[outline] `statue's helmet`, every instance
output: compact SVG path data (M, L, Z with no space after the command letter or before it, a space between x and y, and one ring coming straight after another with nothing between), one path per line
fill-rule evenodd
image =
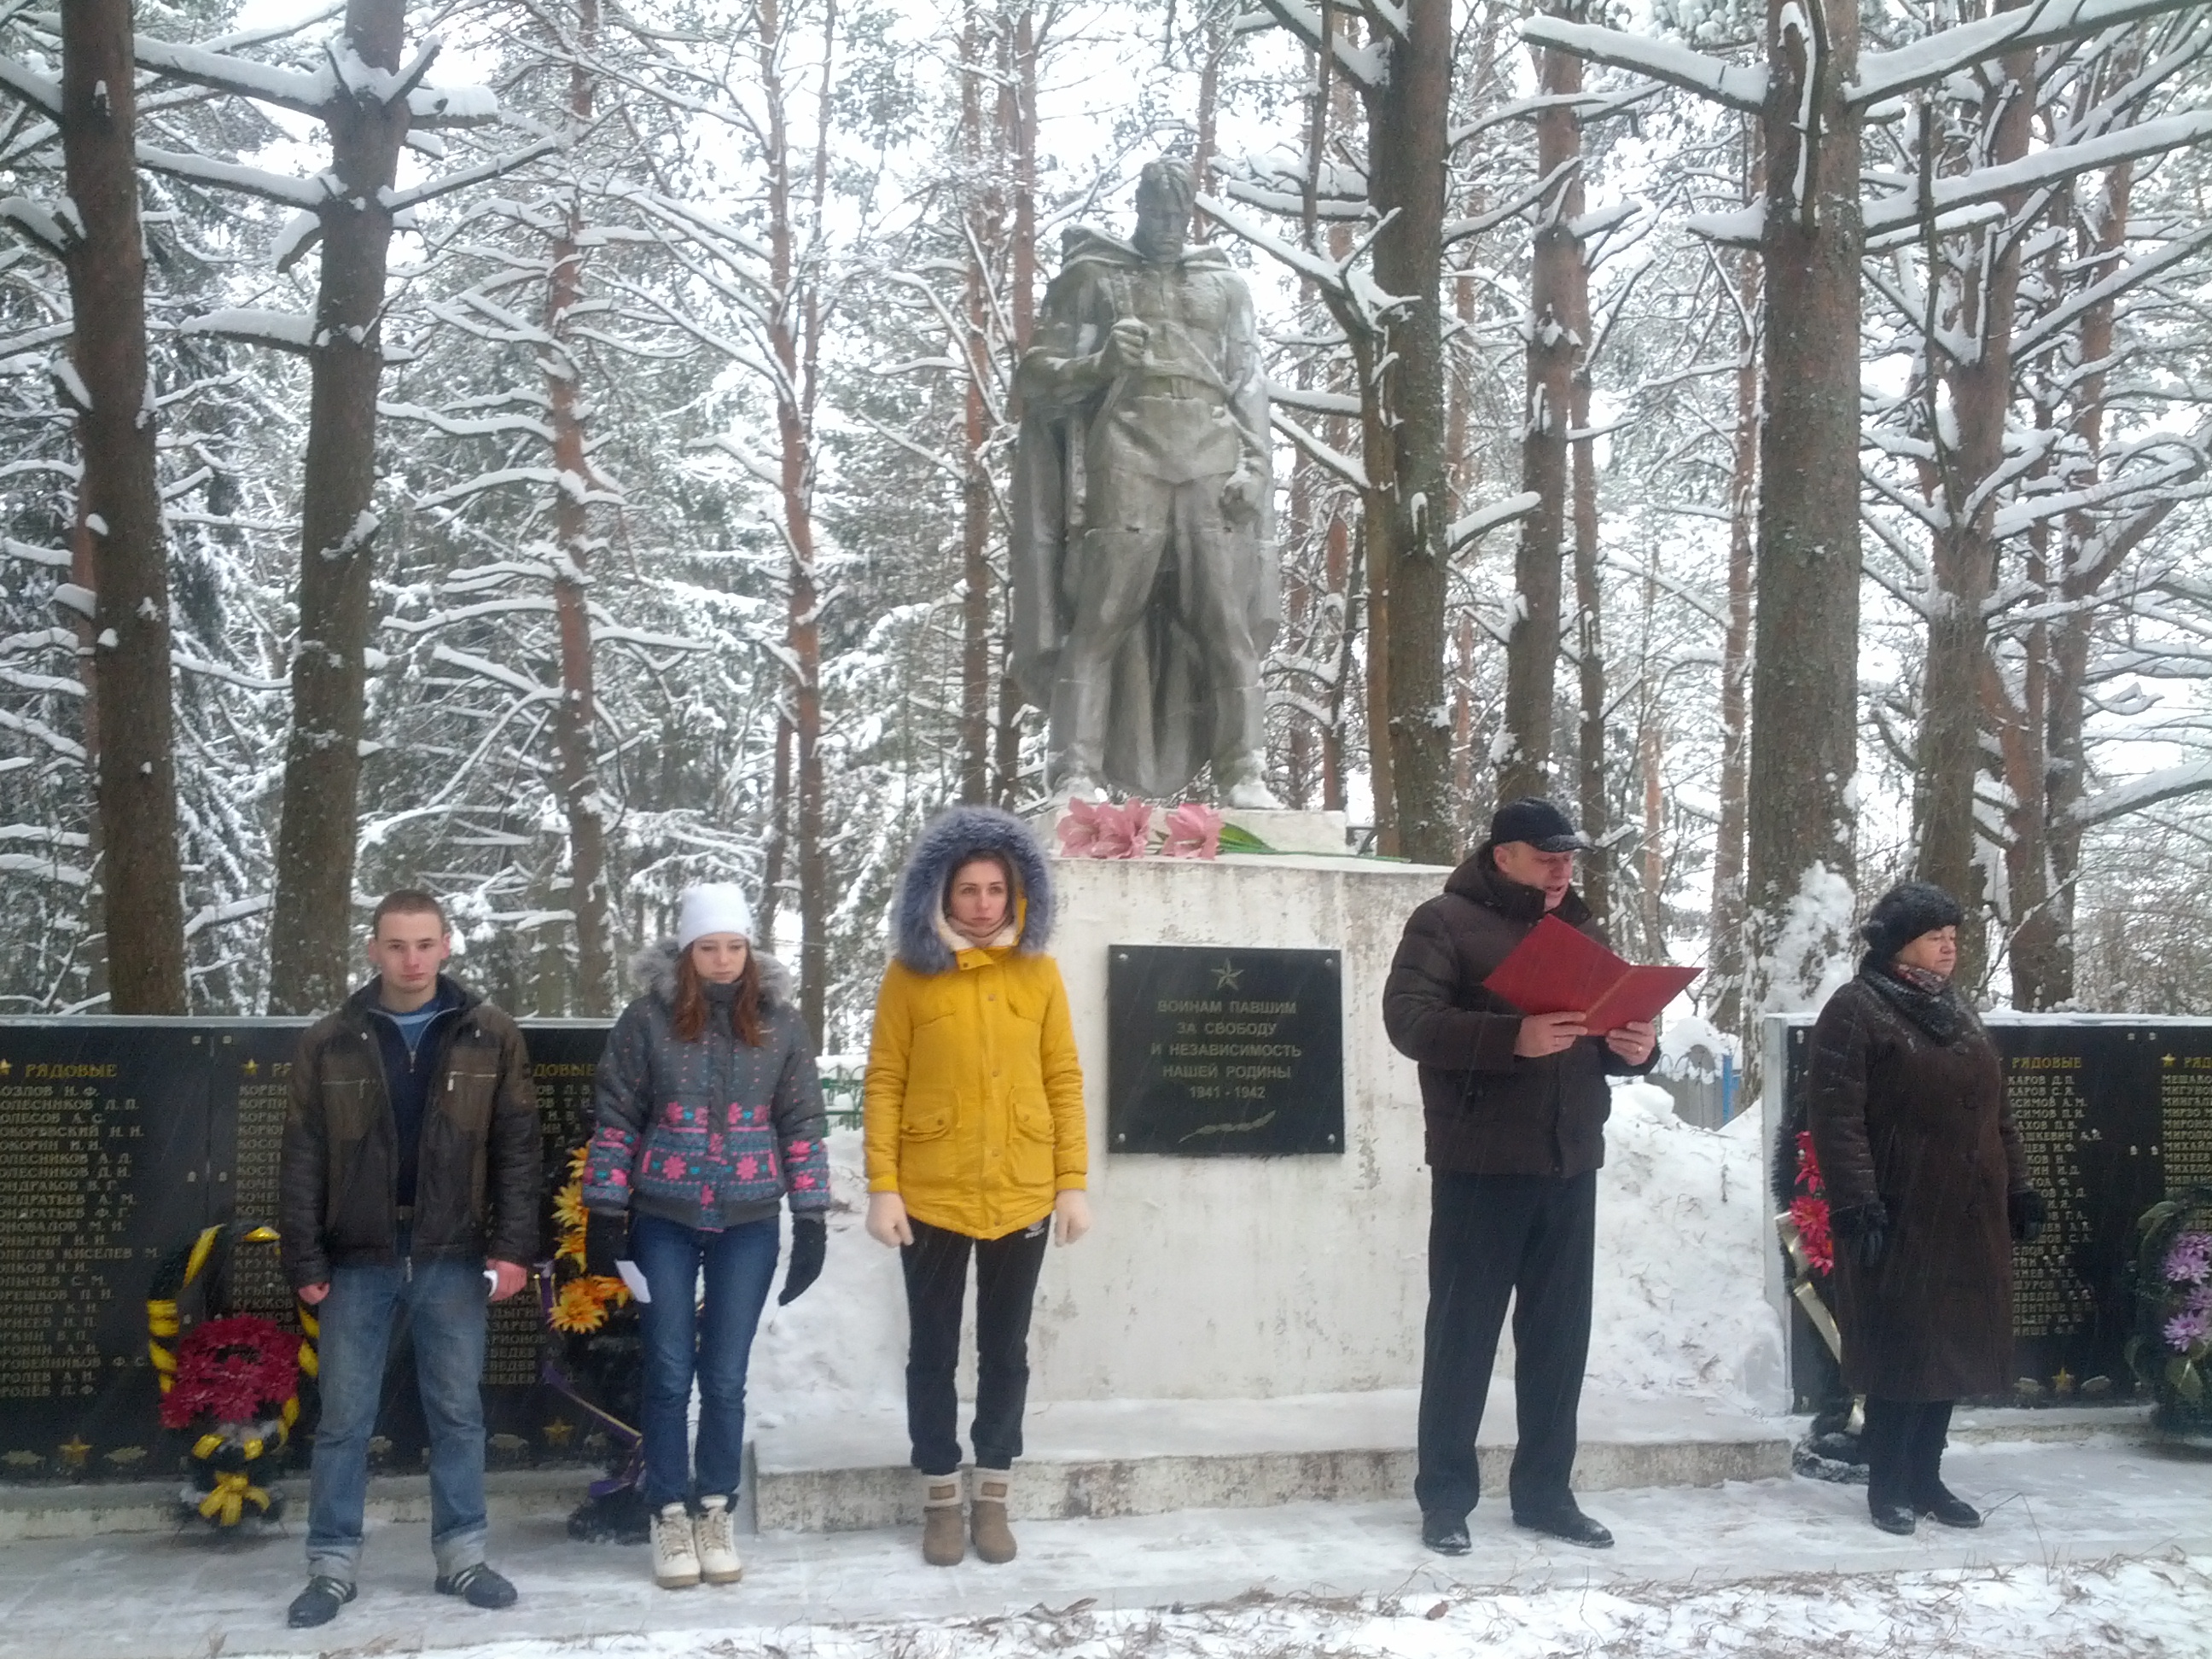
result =
M1136 191L1136 204L1139 210L1153 204L1187 216L1194 205L1196 187L1193 170L1188 161L1178 158L1161 158L1146 163L1141 170Z

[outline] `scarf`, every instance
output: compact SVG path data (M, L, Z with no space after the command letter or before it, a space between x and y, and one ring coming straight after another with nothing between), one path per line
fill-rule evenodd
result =
M1935 1040L1947 1047L1978 1029L1978 1021L1947 978L1925 969L1898 963L1877 963L1870 955L1861 965L1859 978Z

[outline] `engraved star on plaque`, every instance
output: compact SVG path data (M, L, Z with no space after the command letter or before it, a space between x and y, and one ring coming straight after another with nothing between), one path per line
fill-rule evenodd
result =
M1225 957L1222 964L1212 969L1216 989L1239 990L1243 970L1235 967Z

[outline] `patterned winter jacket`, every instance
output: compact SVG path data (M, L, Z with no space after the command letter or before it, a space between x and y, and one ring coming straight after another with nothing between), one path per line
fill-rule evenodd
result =
M736 1036L714 1007L700 1040L684 1042L672 1031L677 949L672 939L641 952L634 967L648 988L617 1020L598 1067L594 1098L596 1124L584 1177L584 1201L590 1209L613 1212L632 1209L701 1231L717 1231L772 1217L787 1194L794 1214L822 1213L830 1205L824 1110L811 1042L793 1001L789 974L775 959L761 954L763 1044L752 1048Z

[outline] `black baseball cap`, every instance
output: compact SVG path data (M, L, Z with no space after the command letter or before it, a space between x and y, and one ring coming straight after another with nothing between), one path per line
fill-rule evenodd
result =
M1493 816L1489 830L1492 843L1525 842L1546 853L1595 851L1595 843L1578 831L1566 816L1549 800L1534 797L1522 797L1504 804Z

